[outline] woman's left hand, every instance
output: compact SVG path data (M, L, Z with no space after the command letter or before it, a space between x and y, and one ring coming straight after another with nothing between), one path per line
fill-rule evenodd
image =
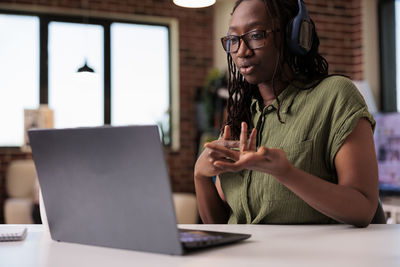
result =
M224 170L222 172L237 172L246 169L269 173L279 180L287 175L294 166L287 160L284 150L278 149L261 146L256 151L256 134L257 132L255 128L252 131L248 142L247 137L247 124L242 121L241 129L239 150L234 150L217 144L207 143L205 146L210 149L225 154L226 158L232 159L232 162L222 161L215 161L213 165Z

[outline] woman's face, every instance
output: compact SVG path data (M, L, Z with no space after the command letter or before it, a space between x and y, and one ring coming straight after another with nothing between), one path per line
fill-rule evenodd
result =
M271 81L273 73L277 63L279 51L276 48L274 43L275 33L270 33L265 40L265 44L263 47L251 50L247 47L243 40L240 40L239 50L235 53L231 53L232 58L239 71L250 84L258 84ZM238 6L232 15L229 26L229 35L240 35L255 30L272 30L272 20L269 18L264 2L259 0L245 0Z

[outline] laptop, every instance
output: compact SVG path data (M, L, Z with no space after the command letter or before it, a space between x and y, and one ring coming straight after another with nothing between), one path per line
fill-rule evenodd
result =
M29 139L42 193L51 236L53 240L67 242L141 251L178 255L201 248L231 243L249 238L248 234L214 232L194 230L182 230L177 228L169 177L157 126L149 126L97 127L65 129L39 129L29 130Z

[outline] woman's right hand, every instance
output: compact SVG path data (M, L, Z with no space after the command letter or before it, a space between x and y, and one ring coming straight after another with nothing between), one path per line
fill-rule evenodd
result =
M232 162L232 160L226 157L226 155L215 150L209 148L205 148L205 150L201 154L197 160L194 173L195 178L209 178L217 175L224 172L223 168L220 168L214 165L214 161L221 161ZM225 147L230 149L235 148L239 148L240 142L231 140L231 132L230 128L227 124L224 129L224 133L222 139L216 140L210 143L217 145Z

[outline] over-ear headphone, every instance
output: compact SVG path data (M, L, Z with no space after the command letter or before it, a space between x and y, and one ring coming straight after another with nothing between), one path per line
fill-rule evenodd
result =
M313 39L314 26L310 18L305 4L303 0L298 0L298 4L299 10L298 14L289 22L286 29L287 31L287 41L290 51L295 55L305 55L311 50Z

